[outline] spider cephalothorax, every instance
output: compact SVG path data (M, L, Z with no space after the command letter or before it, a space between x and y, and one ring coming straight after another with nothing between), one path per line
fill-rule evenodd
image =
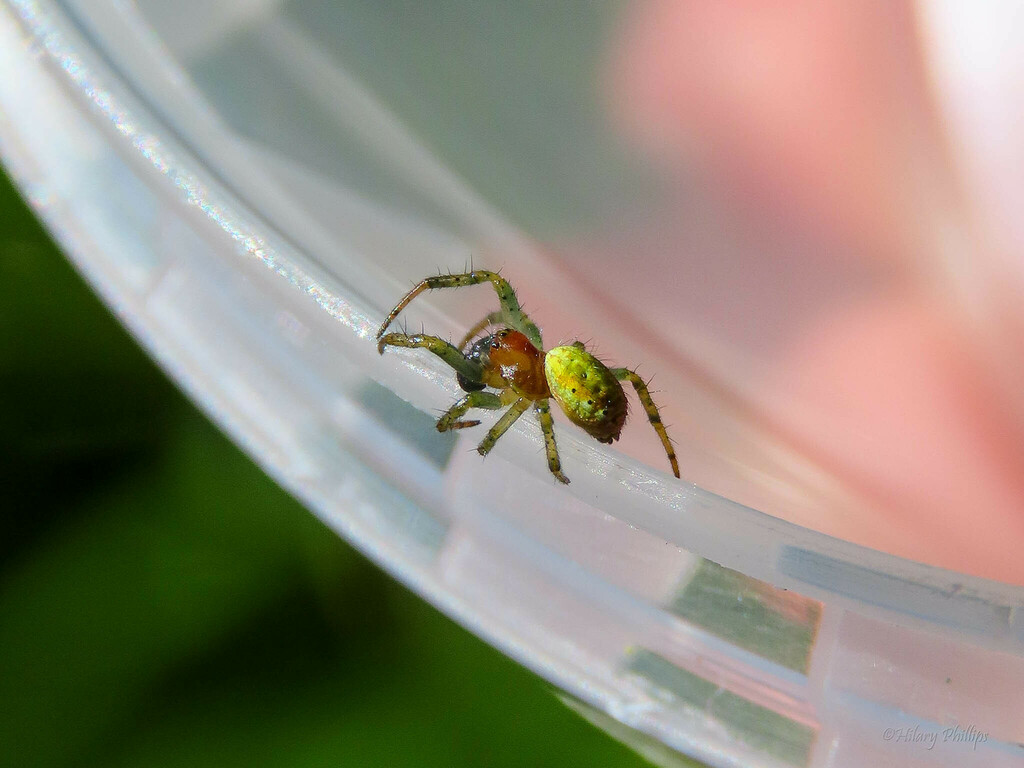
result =
M630 381L664 447L676 478L680 476L677 460L661 418L644 381L632 370L624 368L610 369L578 342L544 351L540 331L522 310L513 289L499 274L490 271L476 270L461 274L425 278L406 294L385 320L377 334L379 352L389 346L426 348L455 369L459 383L468 394L453 405L439 420L436 427L441 432L479 425L479 420L461 420L471 408L494 410L509 406L477 448L485 456L509 427L532 405L537 413L544 437L549 469L563 483L570 482L561 470L548 401L553 397L567 417L603 444L618 440L627 417L628 403L620 381ZM424 334L386 333L388 327L413 298L426 290L473 285L490 281L497 293L501 309L486 316L468 332L458 347L438 337ZM497 332L475 340L476 335L493 326L501 326Z

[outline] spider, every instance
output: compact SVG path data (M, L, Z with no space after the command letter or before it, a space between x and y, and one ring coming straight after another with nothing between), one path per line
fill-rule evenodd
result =
M508 407L476 449L485 457L500 437L533 405L543 433L549 470L560 482L568 484L557 450L549 401L553 397L568 418L601 443L609 444L618 439L627 417L628 403L620 381L630 381L665 449L675 477L680 477L677 459L660 414L644 382L636 372L627 368L608 368L578 341L544 351L540 330L523 311L511 285L496 272L477 269L466 273L433 276L423 279L404 296L386 318L376 335L380 355L387 347L426 348L455 370L460 387L467 393L439 418L436 427L441 432L476 426L481 422L462 418L472 408L495 410ZM495 287L501 310L490 313L470 329L458 347L432 334L385 333L390 325L415 297L427 290L470 286L489 282ZM494 326L499 330L475 340L476 335Z

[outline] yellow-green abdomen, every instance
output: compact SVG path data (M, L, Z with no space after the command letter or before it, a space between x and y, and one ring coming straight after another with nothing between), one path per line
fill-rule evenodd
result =
M608 443L618 439L627 414L627 401L621 385L609 368L582 347L581 343L556 347L546 352L544 364L546 377L551 394L570 420L585 430L598 441Z

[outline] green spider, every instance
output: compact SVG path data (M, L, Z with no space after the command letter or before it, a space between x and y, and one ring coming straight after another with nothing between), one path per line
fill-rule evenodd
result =
M678 462L666 430L645 383L636 372L626 368L609 368L577 342L544 351L540 330L522 310L512 286L496 272L475 269L467 273L434 276L422 280L401 299L377 331L378 350L382 355L386 347L426 348L456 371L458 382L467 395L456 402L436 423L440 432L475 426L481 421L461 419L472 408L495 410L508 407L476 449L485 457L498 440L531 405L537 413L544 438L549 470L561 482L570 483L561 469L549 403L552 396L569 419L600 442L609 444L618 439L627 417L628 403L620 381L630 381L665 449L675 477L680 478ZM490 282L496 290L501 309L486 316L467 333L458 347L434 335L385 332L405 307L423 291L480 284ZM500 329L474 341L476 335L493 326Z

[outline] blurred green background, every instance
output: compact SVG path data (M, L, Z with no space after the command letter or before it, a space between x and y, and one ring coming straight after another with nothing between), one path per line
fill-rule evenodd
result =
M62 257L6 179L0 177L0 554L0 766L517 766L639 766L647 763L560 705L546 685L418 600L335 536L269 480L180 395L105 309Z

